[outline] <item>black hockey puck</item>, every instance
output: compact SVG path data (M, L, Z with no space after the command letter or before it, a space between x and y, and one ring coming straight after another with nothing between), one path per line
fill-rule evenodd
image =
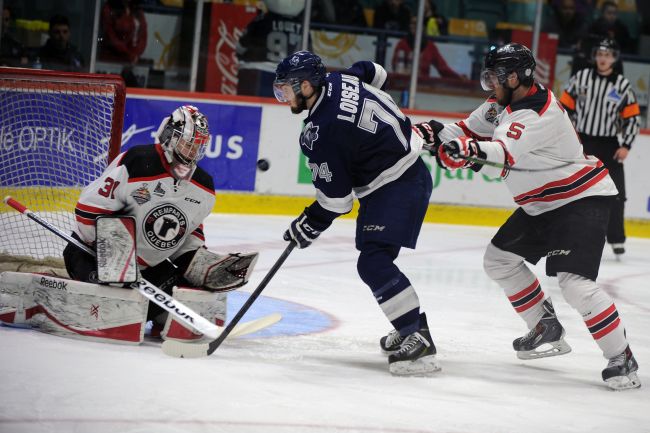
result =
M261 171L266 171L269 169L270 165L267 159L261 159L257 161L257 168Z

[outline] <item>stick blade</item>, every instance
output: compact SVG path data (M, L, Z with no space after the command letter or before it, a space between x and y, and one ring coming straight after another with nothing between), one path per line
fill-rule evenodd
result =
M282 319L282 315L279 313L274 313L251 321L238 324L233 330L230 335L230 337L234 337L247 335L263 329L273 325L278 322Z
M210 343L188 343L172 340L165 340L162 345L162 351L169 356L179 358L197 358L206 357L210 354L208 352L210 347Z

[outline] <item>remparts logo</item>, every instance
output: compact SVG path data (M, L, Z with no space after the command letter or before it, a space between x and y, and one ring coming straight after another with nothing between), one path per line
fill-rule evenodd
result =
M179 209L174 206L169 204L165 204L157 207L150 211L145 218L143 223L144 233L146 239L150 245L159 250L168 250L176 247L182 240L187 230L187 217Z

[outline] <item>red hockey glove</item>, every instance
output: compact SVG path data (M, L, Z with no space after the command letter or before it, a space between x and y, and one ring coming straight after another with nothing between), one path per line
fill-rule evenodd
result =
M473 163L465 158L470 157L474 157L479 155L480 149L475 139L465 136L461 136L439 146L437 154L437 163L443 168L451 170L470 167Z

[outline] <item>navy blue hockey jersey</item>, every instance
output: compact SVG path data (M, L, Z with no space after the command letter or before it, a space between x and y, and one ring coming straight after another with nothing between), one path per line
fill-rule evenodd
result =
M324 209L339 214L347 213L352 209L353 194L360 199L399 177L418 159L422 144L421 138L412 131L409 118L404 115L389 95L383 91L387 76L386 71L380 65L367 61L361 61L344 71L328 73L322 92L306 118L300 138L301 149L307 158L312 174L312 181L317 191L316 199Z

